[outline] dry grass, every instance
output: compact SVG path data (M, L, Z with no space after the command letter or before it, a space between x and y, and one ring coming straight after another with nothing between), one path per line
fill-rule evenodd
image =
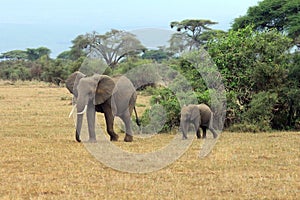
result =
M0 199L299 199L300 185L299 163L300 132L282 132L251 134L230 133L226 132L222 133L215 147L209 156L203 159L198 158L199 150L203 140L195 140L187 152L178 160L169 166L159 171L145 174L133 174L116 171L102 164L87 152L83 145L74 141L74 121L67 117L71 108L70 101L70 96L65 88L56 88L43 84L14 84L0 84L0 103L1 107L0 120L1 124L0 129L1 148L0 155ZM160 134L150 139L137 139L132 143L116 142L119 146L139 152L150 151L165 144L173 136ZM145 98L139 97L138 101L145 105ZM140 112L145 108L139 107Z

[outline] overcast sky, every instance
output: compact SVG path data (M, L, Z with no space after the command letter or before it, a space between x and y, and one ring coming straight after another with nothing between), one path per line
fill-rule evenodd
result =
M215 29L229 30L231 24L235 18L245 14L248 8L257 4L260 0L171 0L109 0L105 1L101 0L0 0L0 53L17 49L36 48L41 46L45 46L51 50L54 57L71 46L71 42L76 36L89 32L96 31L99 33L104 33L112 28L129 31L134 29L151 28L165 29L170 30L169 25L171 21L180 21L186 19L207 19L218 22L219 24L211 27Z

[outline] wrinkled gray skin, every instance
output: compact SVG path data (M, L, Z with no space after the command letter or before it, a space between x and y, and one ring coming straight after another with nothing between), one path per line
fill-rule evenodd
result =
M180 126L183 134L183 139L187 139L187 135L190 124L191 122L194 126L196 131L197 138L200 139L201 137L200 131L200 127L202 128L203 134L203 138L206 138L206 131L207 127L213 134L213 137L216 138L217 134L212 125L213 123L213 114L210 108L205 104L201 104L197 105L193 104L191 104L187 106L183 106L181 112Z
M96 74L90 77L87 77L80 72L74 72L66 81L66 87L73 95L77 110L76 137L76 141L81 142L80 135L82 125L83 115L86 111L88 125L89 137L89 142L96 142L95 127L95 112L99 112L104 113L106 122L107 131L110 136L110 141L118 141L118 135L114 132L113 125L115 116L119 116L124 122L126 130L126 135L123 141L130 142L133 140L130 117L135 106L137 95L134 87L130 80L123 76L116 77L112 78L108 76Z

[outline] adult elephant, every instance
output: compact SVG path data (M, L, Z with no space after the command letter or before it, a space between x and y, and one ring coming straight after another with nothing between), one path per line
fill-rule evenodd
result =
M96 74L89 77L80 72L73 72L66 81L66 88L73 94L75 105L73 109L77 107L76 139L76 141L81 142L80 138L81 126L82 128L83 115L86 111L88 124L89 138L89 142L96 142L95 127L95 112L99 112L104 113L106 122L107 131L110 136L111 141L118 141L118 136L114 131L113 125L115 116L119 116L123 121L125 125L126 133L124 141L129 142L133 141L130 117L135 106L137 95L134 87L130 80L124 76L112 77ZM138 122L138 118L136 114L137 123Z
M196 131L197 139L201 138L200 129L201 126L203 133L203 138L206 138L206 131L207 127L213 134L213 137L216 138L217 134L213 127L213 114L210 108L205 104L200 104L198 105L192 104L185 106L182 107L181 112L180 126L183 134L183 139L187 139L187 135L190 123L194 125Z

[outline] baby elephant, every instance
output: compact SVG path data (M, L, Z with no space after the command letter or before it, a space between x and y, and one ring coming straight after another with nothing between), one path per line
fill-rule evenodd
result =
M213 137L216 138L217 134L212 125L213 123L213 114L210 108L205 104L201 104L197 105L193 104L191 104L187 106L183 106L181 112L180 126L183 133L183 139L187 139L187 135L190 123L193 123L196 131L197 139L201 138L200 129L201 126L203 133L203 138L206 138L206 131L207 127L213 134Z

